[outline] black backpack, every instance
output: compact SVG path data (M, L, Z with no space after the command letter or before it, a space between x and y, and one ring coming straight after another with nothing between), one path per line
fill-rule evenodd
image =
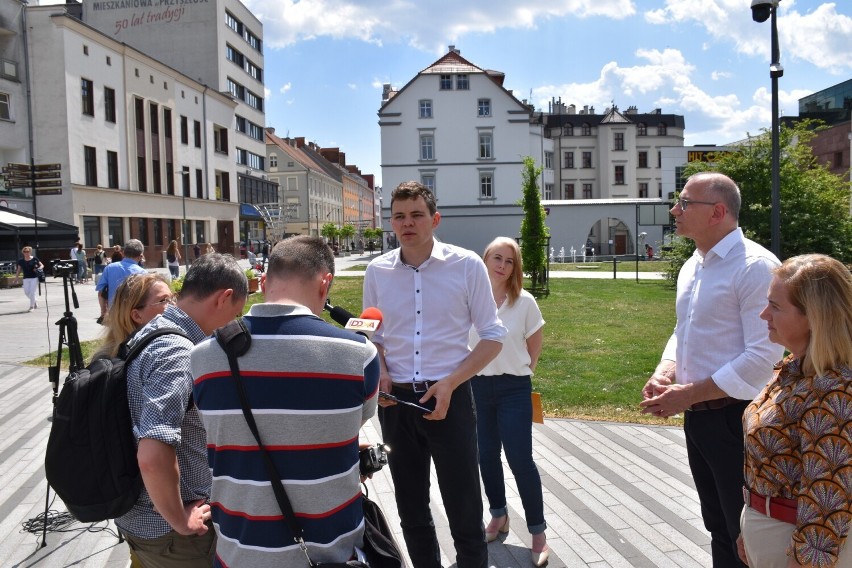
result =
M118 517L128 512L136 502L142 490L143 483L137 460L137 447L128 403L126 369L130 362L156 337L171 334L187 337L185 333L174 328L164 328L153 331L137 342L125 357L97 359L84 369L71 373L66 379L57 400L45 457L45 471L48 482L65 504L69 512L80 522L97 522Z

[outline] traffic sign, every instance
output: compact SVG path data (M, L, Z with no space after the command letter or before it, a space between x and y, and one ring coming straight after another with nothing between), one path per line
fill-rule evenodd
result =
M35 188L62 187L62 179L47 179L45 180L35 180Z
M61 169L61 164L56 163L54 164L34 164L34 170L38 172L39 171L56 170L58 173Z

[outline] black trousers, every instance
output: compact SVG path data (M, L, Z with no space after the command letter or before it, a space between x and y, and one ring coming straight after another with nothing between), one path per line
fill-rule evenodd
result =
M736 551L736 540L740 532L740 517L744 503L742 494L744 462L744 442L742 422L743 411L750 401L743 401L717 410L686 411L684 426L689 463L700 501L704 525L711 535L711 551L714 568L745 568Z
M465 383L454 391L446 419L439 421L424 420L422 411L401 405L381 409L379 414L384 442L390 446L389 465L395 488L395 496L404 539L414 568L442 568L440 550L430 509L430 462L434 461L439 486L456 551L457 568L486 568L488 558L483 525L483 509L477 457L477 438L475 414L470 384ZM416 402L423 395L395 387L392 393L402 400Z

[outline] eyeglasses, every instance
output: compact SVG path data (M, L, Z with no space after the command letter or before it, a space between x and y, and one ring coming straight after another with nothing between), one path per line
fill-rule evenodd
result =
M138 306L135 308L140 310L148 307L157 306L161 306L175 303L175 296L170 296L149 304Z
M685 198L677 198L675 201L675 205L679 206L682 211L686 211L688 206L691 204L699 204L714 205L719 202L702 201Z

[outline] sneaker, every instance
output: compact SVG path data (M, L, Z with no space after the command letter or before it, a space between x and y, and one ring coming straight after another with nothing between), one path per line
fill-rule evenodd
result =
M102 325L103 325L104 317L105 316L100 316L96 319L96 323Z
M34 309L35 308L31 306L28 310L28 312L32 312Z

